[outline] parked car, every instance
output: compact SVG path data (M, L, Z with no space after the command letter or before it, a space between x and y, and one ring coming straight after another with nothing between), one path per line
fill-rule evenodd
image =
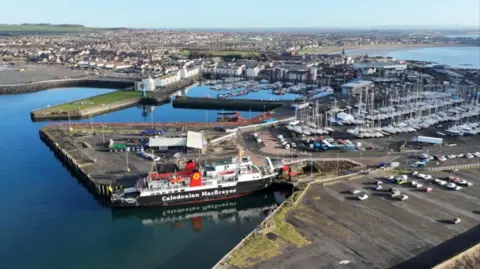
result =
M367 194L363 194L357 197L357 198L362 201L368 199L368 195Z

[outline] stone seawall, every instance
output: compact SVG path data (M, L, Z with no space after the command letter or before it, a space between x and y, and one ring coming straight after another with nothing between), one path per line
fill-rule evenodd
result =
M222 99L210 98L188 97L183 97L178 97L173 100L173 107L178 108L186 108L209 109L215 109L219 110L223 109L227 110L254 111L269 111L277 108L287 103L292 103L292 102L252 100L244 99Z
M31 83L24 84L4 85L0 85L0 95L11 94L19 94L39 91L49 89L63 87L83 87L100 88L123 89L135 86L132 80L119 80L97 79L68 79L66 80L54 80Z

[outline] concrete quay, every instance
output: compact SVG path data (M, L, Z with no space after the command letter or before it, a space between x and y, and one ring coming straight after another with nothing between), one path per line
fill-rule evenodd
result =
M48 80L44 81L29 83L14 84L4 85L0 85L0 94L4 95L7 94L21 94L26 93L35 92L48 89L64 87L79 87L102 88L121 89L125 89L133 87L133 80L111 79L96 79L80 78L78 79Z
M174 99L173 102L173 107L178 108L208 109L214 109L219 110L223 109L227 110L254 111L269 111L280 107L287 104L293 104L293 101L276 101L260 100L238 99L222 99L212 98L190 97L182 96Z
M30 113L32 121L63 120L88 118L88 117L106 113L134 106L138 104L157 104L170 102L170 95L177 91L195 83L197 78L193 78L180 81L162 88L160 88L153 92L149 92L147 97L141 97L140 91L138 93L138 97L134 97L112 102L95 104L95 105L87 108L77 109L55 110L51 107L41 109L33 111ZM78 100L70 103L80 102L82 100ZM92 86L99 84L87 84ZM113 93L106 93L105 96ZM85 100L90 99L95 97L84 99Z

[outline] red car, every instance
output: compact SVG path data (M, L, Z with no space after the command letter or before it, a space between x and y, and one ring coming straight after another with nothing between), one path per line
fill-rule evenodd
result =
M461 179L457 177L449 177L450 181L454 183L458 183Z

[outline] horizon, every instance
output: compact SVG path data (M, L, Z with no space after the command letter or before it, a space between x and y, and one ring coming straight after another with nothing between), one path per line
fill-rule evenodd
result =
M429 28L436 29L447 28L480 28L480 0L463 0L439 2L435 0L425 0L418 2L414 0L394 0L387 2L372 0L365 0L360 3L354 0L338 0L334 3L309 0L302 2L302 6L297 6L286 0L268 1L261 2L252 0L245 0L236 4L226 3L220 0L211 0L207 2L199 2L192 0L185 0L181 3L168 2L160 3L147 0L138 0L133 4L126 0L113 0L98 1L88 0L67 3L59 0L46 0L42 2L27 0L20 6L12 0L6 0L2 5L3 14L0 18L0 24L34 24L40 22L55 24L77 24L99 28L165 29L255 29L288 28L323 29L370 29L397 28L408 29ZM31 8L24 9L24 5Z

